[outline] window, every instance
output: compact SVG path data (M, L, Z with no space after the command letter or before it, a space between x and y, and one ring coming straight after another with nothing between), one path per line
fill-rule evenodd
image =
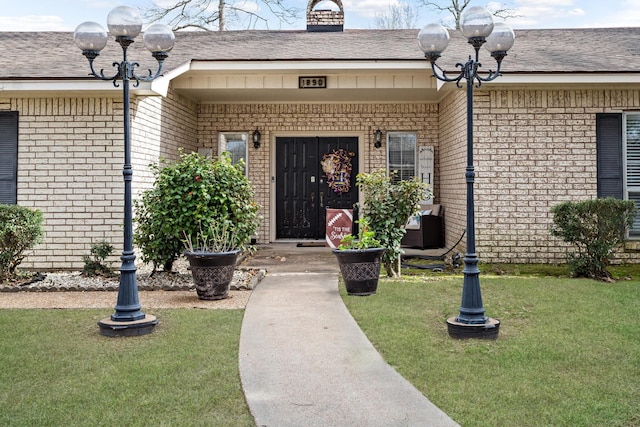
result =
M625 174L625 187L624 198L635 202L637 207L640 208L640 114L636 113L625 114L624 144ZM637 216L630 232L630 236L640 237L640 220Z
M405 180L413 178L416 174L416 142L417 138L415 133L399 132L387 132L387 143L388 151L387 156L388 162L387 167L389 172L394 174L394 181Z
M248 174L248 133L220 133L219 150L219 154L226 152L230 154L233 164L237 164L241 159L244 163L244 175Z
M0 203L7 204L17 204L17 178L18 156L18 112L0 112Z
M610 113L596 115L597 163L597 171L598 197L610 197L633 200L640 209L640 113L629 113L621 114ZM640 217L636 217L635 221L630 230L629 235L633 238L640 238Z

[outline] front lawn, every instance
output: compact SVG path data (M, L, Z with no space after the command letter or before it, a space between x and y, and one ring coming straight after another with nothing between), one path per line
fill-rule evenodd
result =
M632 280L606 283L591 280L547 277L480 276L486 315L502 320L500 335L497 341L455 340L448 337L445 318L458 315L463 279L459 276L427 274L422 276L380 280L378 294L368 297L351 297L341 290L345 303L361 327L386 360L439 407L463 426L640 426L640 282Z
M139 337L113 338L101 336L96 322L105 316L104 310L0 310L0 425L5 426L197 426L253 426L254 422L243 396L238 370L238 346L243 310L155 310L160 322L152 334Z

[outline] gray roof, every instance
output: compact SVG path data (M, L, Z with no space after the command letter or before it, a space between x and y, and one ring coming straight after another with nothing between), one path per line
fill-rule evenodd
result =
M176 45L166 62L166 71L192 60L215 61L367 60L371 61L382 60L425 61L417 45L417 30L348 30L330 33L298 31L254 31L208 32L181 32L176 34ZM503 73L608 73L640 71L640 28L626 28L556 29L516 30L516 43L503 63ZM0 79L59 79L88 77L88 63L73 42L73 33L53 32L0 32ZM437 63L447 69L453 68L456 62L464 62L473 51L461 33L453 31L449 47ZM112 38L96 62L96 69L105 68L105 74L116 73L111 63L122 59L118 46ZM129 50L129 60L140 61L142 69L155 68L155 62L144 48L139 37ZM481 57L487 69L495 66L493 60L488 55Z

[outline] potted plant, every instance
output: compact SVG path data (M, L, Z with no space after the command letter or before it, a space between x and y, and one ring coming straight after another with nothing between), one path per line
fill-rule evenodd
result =
M154 187L144 192L140 201L136 203L136 217L138 225L135 236L145 262L154 262L154 267L162 266L169 271L174 260L183 254L188 258L200 299L220 299L226 297L238 256L242 250L251 250L250 242L259 225L258 206L254 201L254 191L243 171L242 164L232 164L229 156L224 154L214 160L195 153L185 154L181 152L177 163L151 167L155 177ZM207 282L215 288L223 287L227 290L204 291Z
M415 178L406 180L396 180L392 173L388 174L383 168L370 173L359 173L355 181L363 194L363 201L360 207L361 214L367 218L369 227L374 231L376 237L386 249L382 258L382 262L389 277L399 277L399 258L402 252L400 247L402 238L406 231L404 227L409 217L418 211L420 201L431 198L432 194L427 185L419 181Z
M226 220L220 223L210 225L209 230L205 231L201 229L199 233L194 236L190 235L183 231L185 238L184 243L186 249L184 253L189 263L197 294L200 299L207 300L217 300L227 298L230 286L240 250L241 243L236 240L231 232L232 225L230 221Z
M376 294L381 264L381 258L386 249L381 246L380 241L375 238L375 232L369 229L367 218L363 218L358 222L360 226L357 239L352 233L343 238L338 248L332 250L339 264L342 277L348 294L362 296Z

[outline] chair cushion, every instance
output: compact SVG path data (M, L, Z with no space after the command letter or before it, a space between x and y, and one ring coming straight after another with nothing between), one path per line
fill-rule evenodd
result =
M419 215L413 215L411 216L410 216L405 226L406 229L417 230L421 229L420 228L421 220L421 216Z
M442 210L441 205L433 204L420 204L420 211L414 215L410 216L405 226L405 229L410 230L421 230L421 217L429 215L435 216L439 216Z

